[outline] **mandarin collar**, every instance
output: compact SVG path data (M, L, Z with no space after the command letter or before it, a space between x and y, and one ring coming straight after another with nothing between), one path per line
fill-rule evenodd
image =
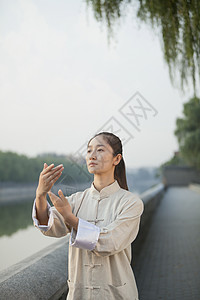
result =
M90 190L91 193L93 198L100 200L104 198L108 197L112 194L116 192L120 189L120 187L117 180L115 178L115 181L111 184L107 186L100 190L100 192L96 189L94 185L94 180L91 185Z

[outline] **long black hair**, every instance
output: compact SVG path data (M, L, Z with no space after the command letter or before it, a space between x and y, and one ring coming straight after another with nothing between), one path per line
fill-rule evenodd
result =
M114 158L117 154L121 154L122 156L122 145L121 141L118 136L117 136L110 132L101 132L96 134L89 140L88 145L92 139L100 135L105 139L108 144L112 147L113 151L113 156ZM120 161L115 167L114 173L114 177L117 181L121 188L128 190L128 188L126 176L126 172L125 163L123 157L123 155Z

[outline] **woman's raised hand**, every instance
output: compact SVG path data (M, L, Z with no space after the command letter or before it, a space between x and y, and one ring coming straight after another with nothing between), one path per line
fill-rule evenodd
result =
M60 197L56 196L55 194L50 191L48 194L52 203L57 210L63 217L66 222L72 214L72 210L70 205L66 197L64 196L62 191L60 190L59 189L58 193Z
M41 196L46 196L46 195L50 190L54 184L58 179L61 175L64 168L62 164L61 164L54 168L54 164L49 165L49 166L45 163L44 162L44 167L41 173L40 173L38 186L36 191L36 195L40 197Z
M56 196L55 194L50 191L48 194L52 203L59 213L63 216L64 220L64 222L72 228L72 227L76 230L78 229L78 225L79 221L78 217L75 216L72 212L71 206L70 205L67 199L63 194L61 190L59 190L58 193L60 197Z

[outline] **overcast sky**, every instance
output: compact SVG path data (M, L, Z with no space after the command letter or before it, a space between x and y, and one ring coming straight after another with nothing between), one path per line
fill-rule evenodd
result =
M1 103L0 118L1 135L0 140L0 150L7 151L13 151L30 156L34 156L43 152L55 152L62 154L81 152L85 143L97 132L103 130L112 131L122 139L124 147L124 156L127 167L157 166L169 159L178 148L177 140L173 133L176 118L182 116L183 103L187 102L192 95L192 88L188 89L185 95L171 84L166 63L164 62L160 39L147 25L143 25L139 28L131 10L128 16L121 21L120 26L115 26L115 39L108 45L106 27L101 25L94 19L92 10L87 10L85 1L47 0L0 0L0 99Z

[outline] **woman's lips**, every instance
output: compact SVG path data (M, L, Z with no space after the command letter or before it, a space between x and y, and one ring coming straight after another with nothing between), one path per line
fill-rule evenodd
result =
M98 165L96 163L90 163L89 166L91 166Z

